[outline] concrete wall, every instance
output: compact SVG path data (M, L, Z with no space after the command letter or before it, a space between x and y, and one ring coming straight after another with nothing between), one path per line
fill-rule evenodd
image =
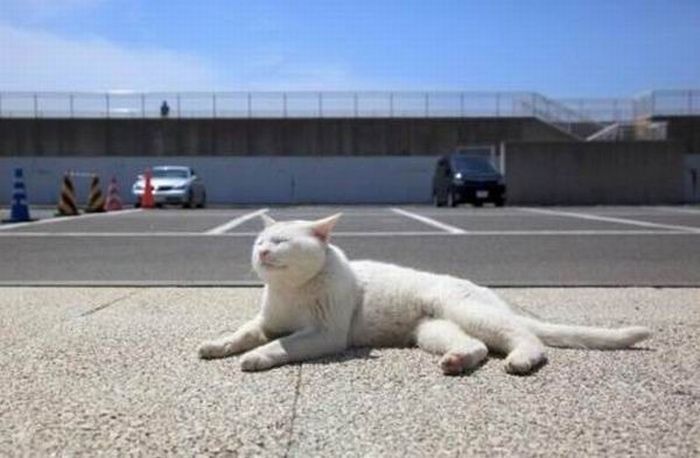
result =
M24 167L29 201L36 204L56 204L62 175L67 170L99 173L104 187L111 176L116 176L121 187L122 197L131 202L130 187L136 176L149 166L161 164L193 166L207 183L209 202L230 204L301 203L425 203L430 201L431 185L435 155L404 157L373 156L357 157L254 157L174 156L154 158L146 157L0 157L0 205L10 203L13 167ZM512 204L651 204L676 203L684 200L685 159L678 144L668 142L520 143L506 143L506 178L508 189L508 202ZM84 202L87 196L88 178L76 178L79 201Z
M669 117L657 117L653 119L667 122L667 139L681 144L685 153L690 154L700 154L700 116L673 116Z
M658 204L683 202L684 196L683 184L684 158L681 145L671 142L617 142L553 143L541 142L537 143L507 143L506 148L506 166L508 191L508 202L514 204L564 204L569 205L582 204Z
M285 119L0 119L0 156L255 156L354 156L447 154L460 145L491 143L497 144L504 140L541 141L564 141L570 139L565 133L533 118L467 118Z
M289 157L161 157L156 161L146 157L61 158L47 157L14 157L0 158L0 206L10 203L13 171L15 167L23 167L29 202L33 204L56 204L63 174L67 170L98 173L105 191L108 179L115 175L119 183L122 199L131 203L130 188L137 175L150 165L190 165L202 177L206 185L209 203L245 204L254 203L395 203L426 202L430 201L432 173L436 158L431 156L410 157ZM77 198L82 205L87 199L89 178L76 177Z
M700 203L700 154L685 154L684 187L684 199L686 203Z

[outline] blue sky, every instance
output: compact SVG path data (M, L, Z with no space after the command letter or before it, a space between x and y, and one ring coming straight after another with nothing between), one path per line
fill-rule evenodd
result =
M700 88L700 0L538 1L412 1L316 1L46 0L0 0L0 90L93 90L116 89L153 90L533 90L554 97L630 96L651 88Z

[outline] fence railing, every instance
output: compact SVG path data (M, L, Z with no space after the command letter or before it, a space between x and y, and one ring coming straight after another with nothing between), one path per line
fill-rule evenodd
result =
M700 90L658 90L633 98L585 99L551 99L534 92L377 92L125 92L0 92L0 118L157 118L166 116L172 118L311 118L382 117L393 118L408 117L427 118L450 117L536 117L580 137L611 122L627 122L655 116L700 115Z
M596 98L562 99L558 101L584 116L602 122L627 122L642 118L648 118L656 116L677 116L700 115L700 90L686 89L688 90L655 90L634 98Z
M656 90L643 95L637 98L637 115L641 117L666 116L677 116L700 115L700 90Z
M636 100L631 98L578 98L574 99L557 99L560 103L588 118L604 123L619 122L625 122L633 120L637 118L636 109Z
M165 116L162 111L163 103L167 104L167 116L177 118L216 118L377 117L489 117L532 116L531 101L539 95L533 93L497 92L490 93L480 92L226 92L206 93L200 92L160 93L112 92L105 93L15 92L0 92L0 117L63 118L154 118Z

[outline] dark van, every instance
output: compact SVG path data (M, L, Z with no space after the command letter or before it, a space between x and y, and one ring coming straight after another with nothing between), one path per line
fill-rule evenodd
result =
M462 202L471 203L477 206L482 206L484 202L491 202L498 206L505 206L506 194L506 188L503 175L499 172L487 158L479 156L473 156L461 154L452 154L440 158L437 163L433 180L433 186L432 191L433 201L436 206L449 206L453 207Z

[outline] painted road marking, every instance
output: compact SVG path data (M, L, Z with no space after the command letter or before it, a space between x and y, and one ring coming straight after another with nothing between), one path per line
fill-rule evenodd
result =
M334 237L402 237L439 236L459 236L463 237L482 236L599 236L603 235L622 236L640 236L651 235L655 236L676 235L700 235L700 231L692 232L682 230L481 230L461 233L452 233L443 231L393 232L338 232L333 234ZM182 237L256 237L259 232L241 232L213 234L198 232L67 232L5 232L0 234L0 238L39 238L43 237L58 238L64 237L68 238L75 237L79 238L104 237L126 238L133 237L169 237L173 238Z
M658 209L664 212L677 213L689 214L700 215L700 208L693 208L673 207L659 207Z
M259 216L269 211L267 207L253 212L249 213L233 219L219 226L215 227L204 233L204 234L209 235L221 235L234 228L244 223L249 220Z
M449 225L445 224L436 220L411 212L398 208L390 208L393 212L421 222L430 226L438 228L451 234L466 234L468 231Z
M129 210L124 210L100 213L92 213L73 216L69 216L55 217L20 223L5 224L0 227L0 231L17 228L40 225L61 222L68 222L77 220L81 220L98 217L115 216L144 211L141 209L127 209Z
M667 229L677 231L682 231L689 233L700 234L700 228L688 226L655 223L633 219L609 217L604 216L592 215L587 213L569 212L550 210L535 208L521 208L520 211L560 216L583 219L607 222L660 229Z

